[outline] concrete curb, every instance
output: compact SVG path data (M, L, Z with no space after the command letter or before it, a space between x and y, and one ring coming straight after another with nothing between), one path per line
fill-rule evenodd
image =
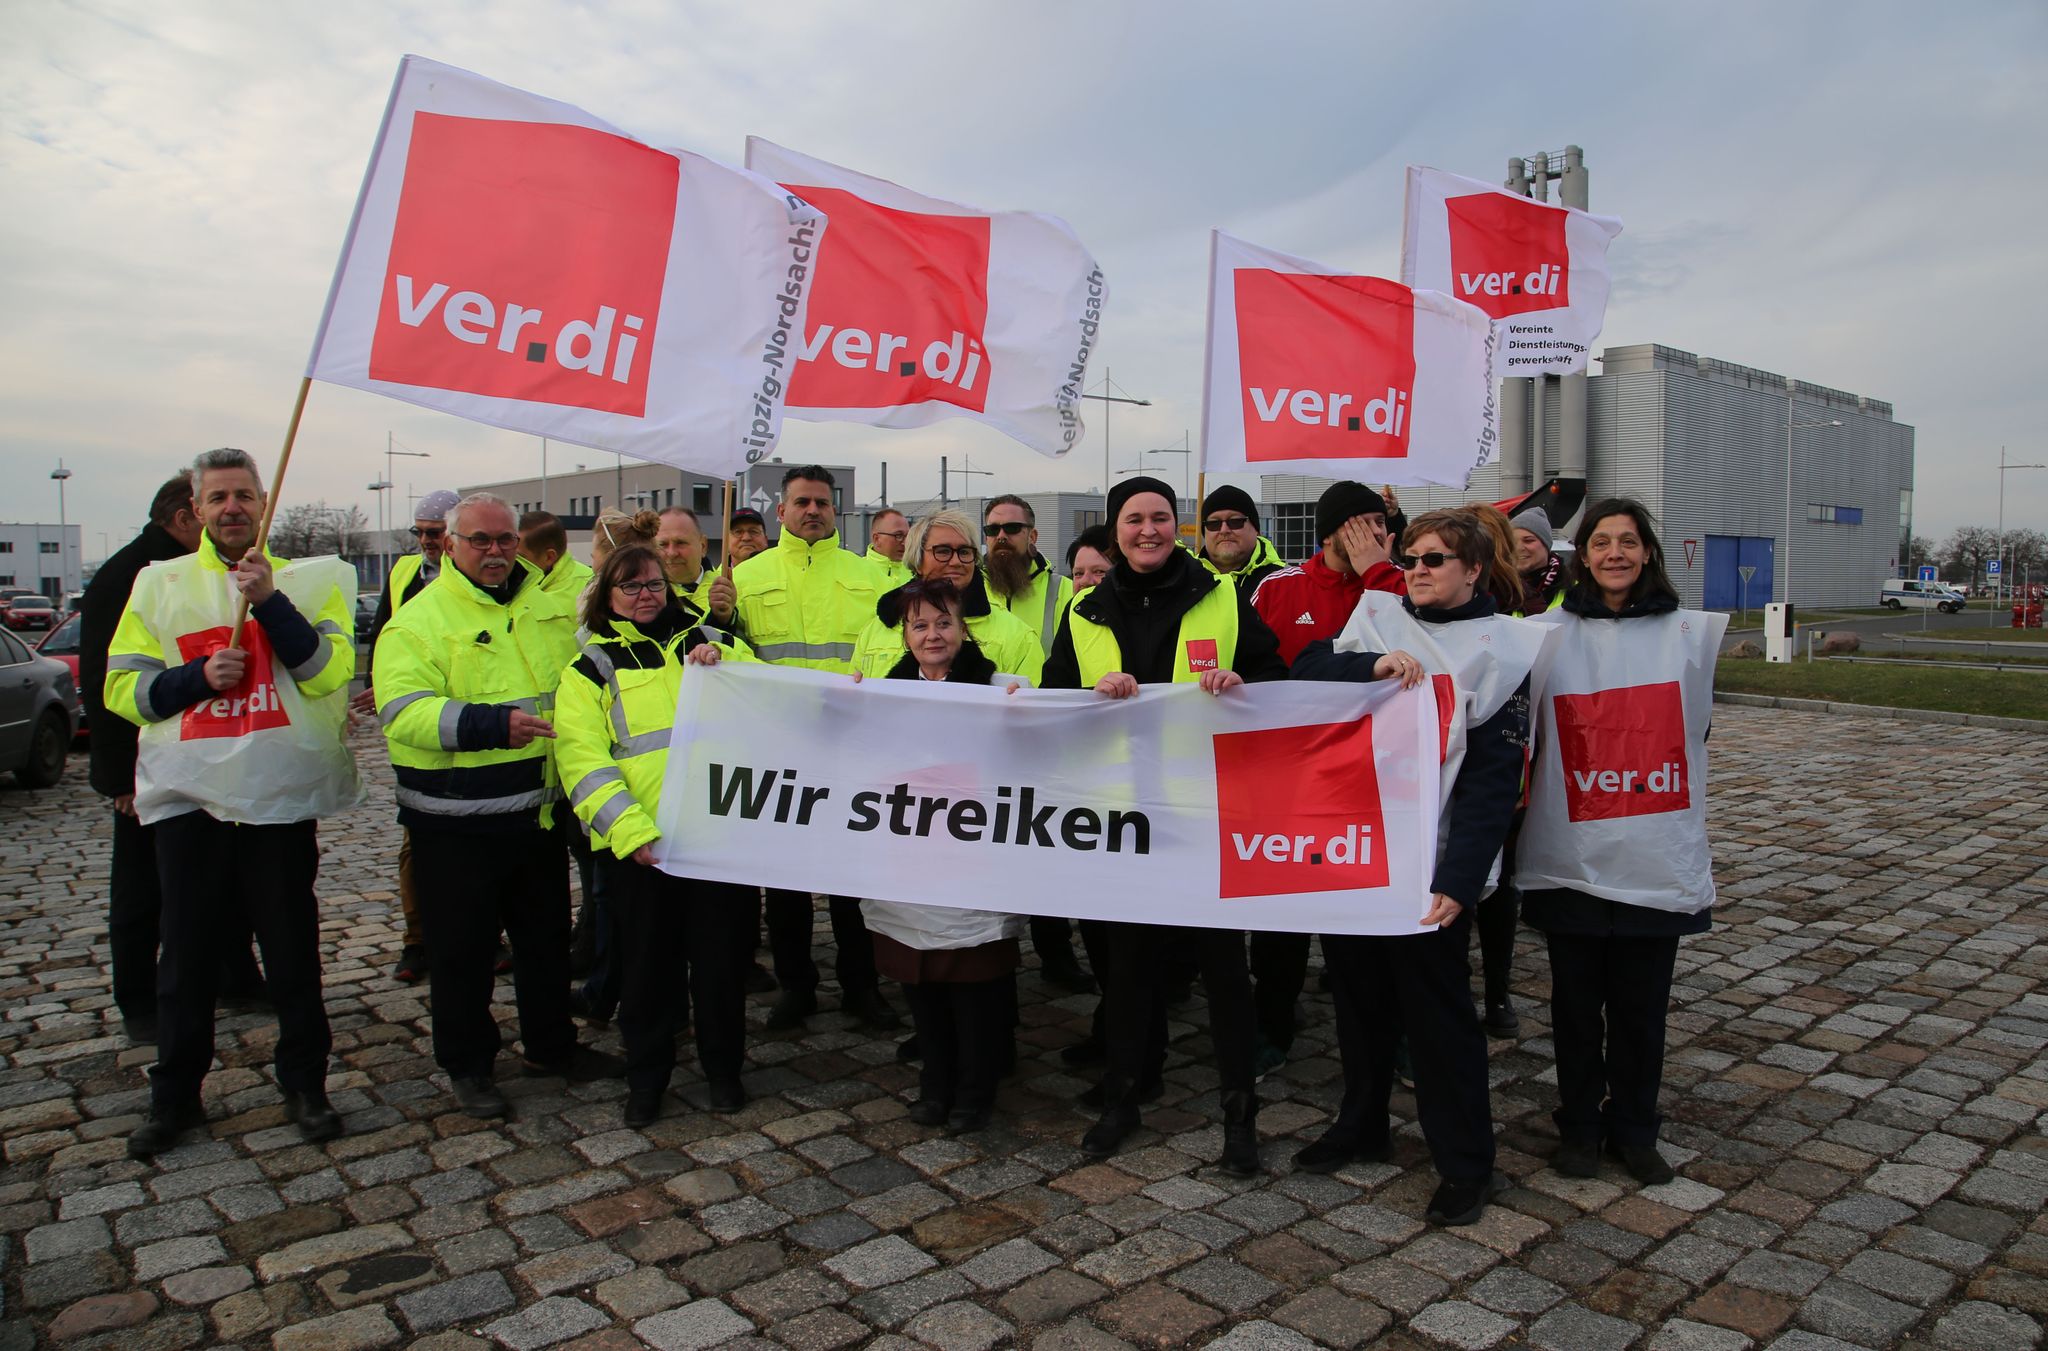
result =
M1963 646L1981 648L1993 647L2014 652L2034 652L2048 657L2048 643L2021 642L1959 638L1940 638L1915 634L1888 634L1881 637L1897 639L1906 643L1936 645Z
M1933 710L1926 710L1716 691L1714 695L1715 702L1746 707L1844 715L1986 728L2028 730L2048 735L2048 721Z

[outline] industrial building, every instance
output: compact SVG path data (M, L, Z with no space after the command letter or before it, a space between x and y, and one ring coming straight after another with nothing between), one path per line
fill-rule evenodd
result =
M78 524L30 523L0 523L0 587L23 587L56 600L81 589L82 529Z

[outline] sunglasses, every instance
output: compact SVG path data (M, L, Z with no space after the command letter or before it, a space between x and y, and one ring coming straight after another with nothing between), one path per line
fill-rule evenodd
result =
M496 535L477 533L465 535L454 535L453 538L463 541L478 552L487 553L492 552L511 553L516 551L520 543L520 536L515 533Z
M973 545L962 545L938 544L926 546L925 551L927 556L941 562L949 562L957 559L972 561L977 556Z
M1435 569L1441 568L1448 562L1453 560L1455 556L1438 551L1431 551L1416 555L1401 554L1393 561L1404 571L1413 570L1419 566Z
M1250 518L1243 515L1231 515L1210 518L1204 522L1204 529L1211 532L1235 531L1243 529L1250 524Z
M409 528L409 533L420 539L440 539L447 533L445 527L439 527L423 528L415 526Z
M1031 528L1026 522L1005 522L1001 523L988 523L984 525L984 538L993 539L1000 535L1015 537L1021 535Z
M667 585L666 580L650 580L615 583L615 589L630 598L636 598L646 593L666 589Z

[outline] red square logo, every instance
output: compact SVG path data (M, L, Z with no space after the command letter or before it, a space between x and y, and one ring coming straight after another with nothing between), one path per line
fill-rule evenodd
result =
M1400 458L1408 455L1410 399L1415 377L1413 296L1407 288L1380 278L1286 274L1264 269L1236 269L1233 275L1247 460Z
M1565 212L1512 194L1482 193L1446 200L1454 297L1478 307L1494 319L1569 306L1569 260Z
M674 219L680 167L675 157L614 134L581 127L417 114L414 123L369 366L376 380L643 417Z
M1197 673L1217 670L1219 666L1218 645L1216 639L1194 639L1185 643L1189 671Z
M787 398L789 408L883 408L938 402L983 412L991 373L984 337L988 308L990 218L917 213L879 206L844 190L791 184L786 188L826 212L830 223L818 249L807 320Z
M280 700L274 669L272 649L266 633L256 619L245 620L242 647L248 656L243 680L237 685L183 711L180 732L180 740L243 736L257 730L289 725L290 720ZM229 646L230 626L221 626L178 637L179 656L185 661L215 653Z
M1221 899L1379 887L1388 884L1383 817L1373 756L1371 717L1358 721L1215 735L1213 741L1218 799Z
M1589 693L1553 696L1569 820L1574 822L1683 811L1691 805L1686 759L1684 718L1680 686L1676 681Z

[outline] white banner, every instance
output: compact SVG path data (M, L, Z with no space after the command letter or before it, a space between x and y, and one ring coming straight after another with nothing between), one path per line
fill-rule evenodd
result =
M1109 700L1091 691L1038 691L850 678L758 663L686 668L658 815L660 866L678 875L946 907L1212 927L1327 933L1414 934L1430 904L1438 804L1436 708L1427 687L1401 692L1395 682L1259 684L1212 697L1189 685L1147 687L1131 700Z
M1584 372L1591 346L1601 330L1610 289L1606 255L1610 242L1623 229L1619 220L1539 201L1484 182L1412 164L1407 171L1402 280L1410 286L1441 291L1478 307L1496 321L1500 330L1495 372L1505 378Z
M1490 460L1497 446L1491 324L1484 313L1453 298L1380 278L1360 276L1253 245L1213 231L1202 467L1210 473L1279 472L1333 476L1402 485L1437 484L1464 487L1472 470Z
M772 182L690 153L656 149L577 109L413 55L402 61L309 362L308 375L499 426L728 477L765 456L776 442L825 216Z
M1107 290L1101 269L1066 222L1050 215L1019 211L998 212L938 199L749 136L747 168L774 180L831 216L833 231L819 252L817 277L787 405L792 418L908 428L960 416L987 423L1044 455L1062 456L1082 438L1081 396Z

